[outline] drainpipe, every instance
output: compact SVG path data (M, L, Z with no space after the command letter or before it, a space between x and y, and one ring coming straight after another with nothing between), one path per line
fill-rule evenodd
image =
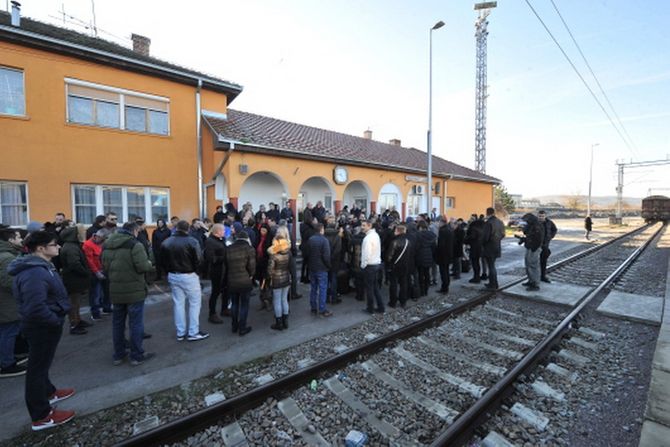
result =
M206 211L205 206L203 183L203 155L201 129L201 95L202 81L199 77L196 92L196 127L197 149L197 159L198 181L199 215L201 219L205 218Z

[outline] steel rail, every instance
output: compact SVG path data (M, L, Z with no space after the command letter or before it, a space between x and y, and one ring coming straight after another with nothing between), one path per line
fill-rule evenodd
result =
M440 311L421 320L380 336L375 339L277 379L271 382L241 393L223 401L180 418L165 423L157 427L128 438L115 445L119 447L139 447L163 445L180 441L191 435L216 424L226 417L242 413L247 410L253 408L270 396L282 395L296 389L327 371L340 368L358 360L359 357L369 355L382 349L392 342L409 337L424 330L437 325L446 319L467 311L487 301L496 295L497 290L489 290L469 300ZM604 243L585 250L588 254L601 249L645 229L648 225L636 229ZM578 254L553 264L547 268L555 269L576 259ZM509 287L525 280L521 279L504 285L502 288Z
M570 330L572 323L588 304L610 284L618 278L639 256L654 239L658 236L666 225L662 225L656 232L639 247L612 273L594 289L581 297L576 306L557 326L494 385L464 413L460 416L432 443L430 447L453 446L460 446L465 444L471 437L475 429L487 418L494 407L503 399L513 391L513 386L520 376L528 373L536 364L540 362L551 349L560 342L565 333Z

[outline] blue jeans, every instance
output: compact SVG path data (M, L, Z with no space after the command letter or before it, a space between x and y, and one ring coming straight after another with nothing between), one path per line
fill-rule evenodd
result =
M326 311L326 297L328 285L328 271L319 271L317 272L310 272L310 282L311 286L310 291L310 305L312 310L317 310L321 313ZM318 307L317 304L317 293L318 295Z
M99 318L100 316L102 297L104 292L103 281L94 276L93 275L90 282L89 293L89 304L91 312L91 316L95 318Z
M331 303L334 303L337 298L337 276L338 272L336 270L332 270L328 272L328 298Z
M288 315L289 313L288 294L290 286L283 287L285 288L280 288L272 289L274 314L276 318L280 318L284 315Z
M174 306L174 317L177 334L177 336L185 336L187 331L186 324L186 318L185 303L188 298L189 315L188 330L188 336L196 336L199 332L199 318L202 301L202 295L200 283L198 275L194 273L183 274L179 273L168 273L168 279L171 289Z
M376 310L380 311L384 311L385 307L381 296L380 287L378 281L378 276L382 266L378 264L376 265L367 265L364 270L364 275L366 290L367 310L371 311L375 310L373 306L375 301L377 306Z
M247 319L249 308L250 289L244 291L234 292L230 291L232 322L233 331L234 329L242 330L246 328L247 324Z
M0 324L0 368L6 368L12 366L15 362L14 352L15 346L15 341L20 329L20 321L13 321L15 322L4 323Z
M128 320L130 347L130 357L134 360L143 360L144 351L142 346L144 330L143 318L144 316L144 300L130 304L114 304L113 309L113 330L114 360L121 360L127 356L125 337L126 318Z

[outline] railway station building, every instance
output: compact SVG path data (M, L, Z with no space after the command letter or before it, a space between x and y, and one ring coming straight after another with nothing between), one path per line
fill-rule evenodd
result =
M249 201L256 210L260 204L276 203L282 206L291 198L294 209L319 201L334 213L355 203L369 212L395 207L403 218L428 211L426 200L426 152L402 146L401 141L376 142L368 130L360 138L228 108L243 89L240 85L151 57L149 39L133 34L133 49L63 28L24 18L14 24L9 13L0 13L0 222L24 226L29 220L48 221L59 211L83 224L91 224L95 216L113 210L123 221L141 215L151 226L158 218L176 215L184 219L212 215L217 206L230 202L239 207ZM482 213L493 201L493 188L500 180L433 156L433 206L450 217L467 217L473 213Z

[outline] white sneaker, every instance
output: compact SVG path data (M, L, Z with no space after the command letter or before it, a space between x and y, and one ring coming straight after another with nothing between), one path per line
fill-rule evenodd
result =
M201 331L194 335L189 335L187 338L188 341L196 341L203 340L209 337L209 335L207 332L203 332Z

